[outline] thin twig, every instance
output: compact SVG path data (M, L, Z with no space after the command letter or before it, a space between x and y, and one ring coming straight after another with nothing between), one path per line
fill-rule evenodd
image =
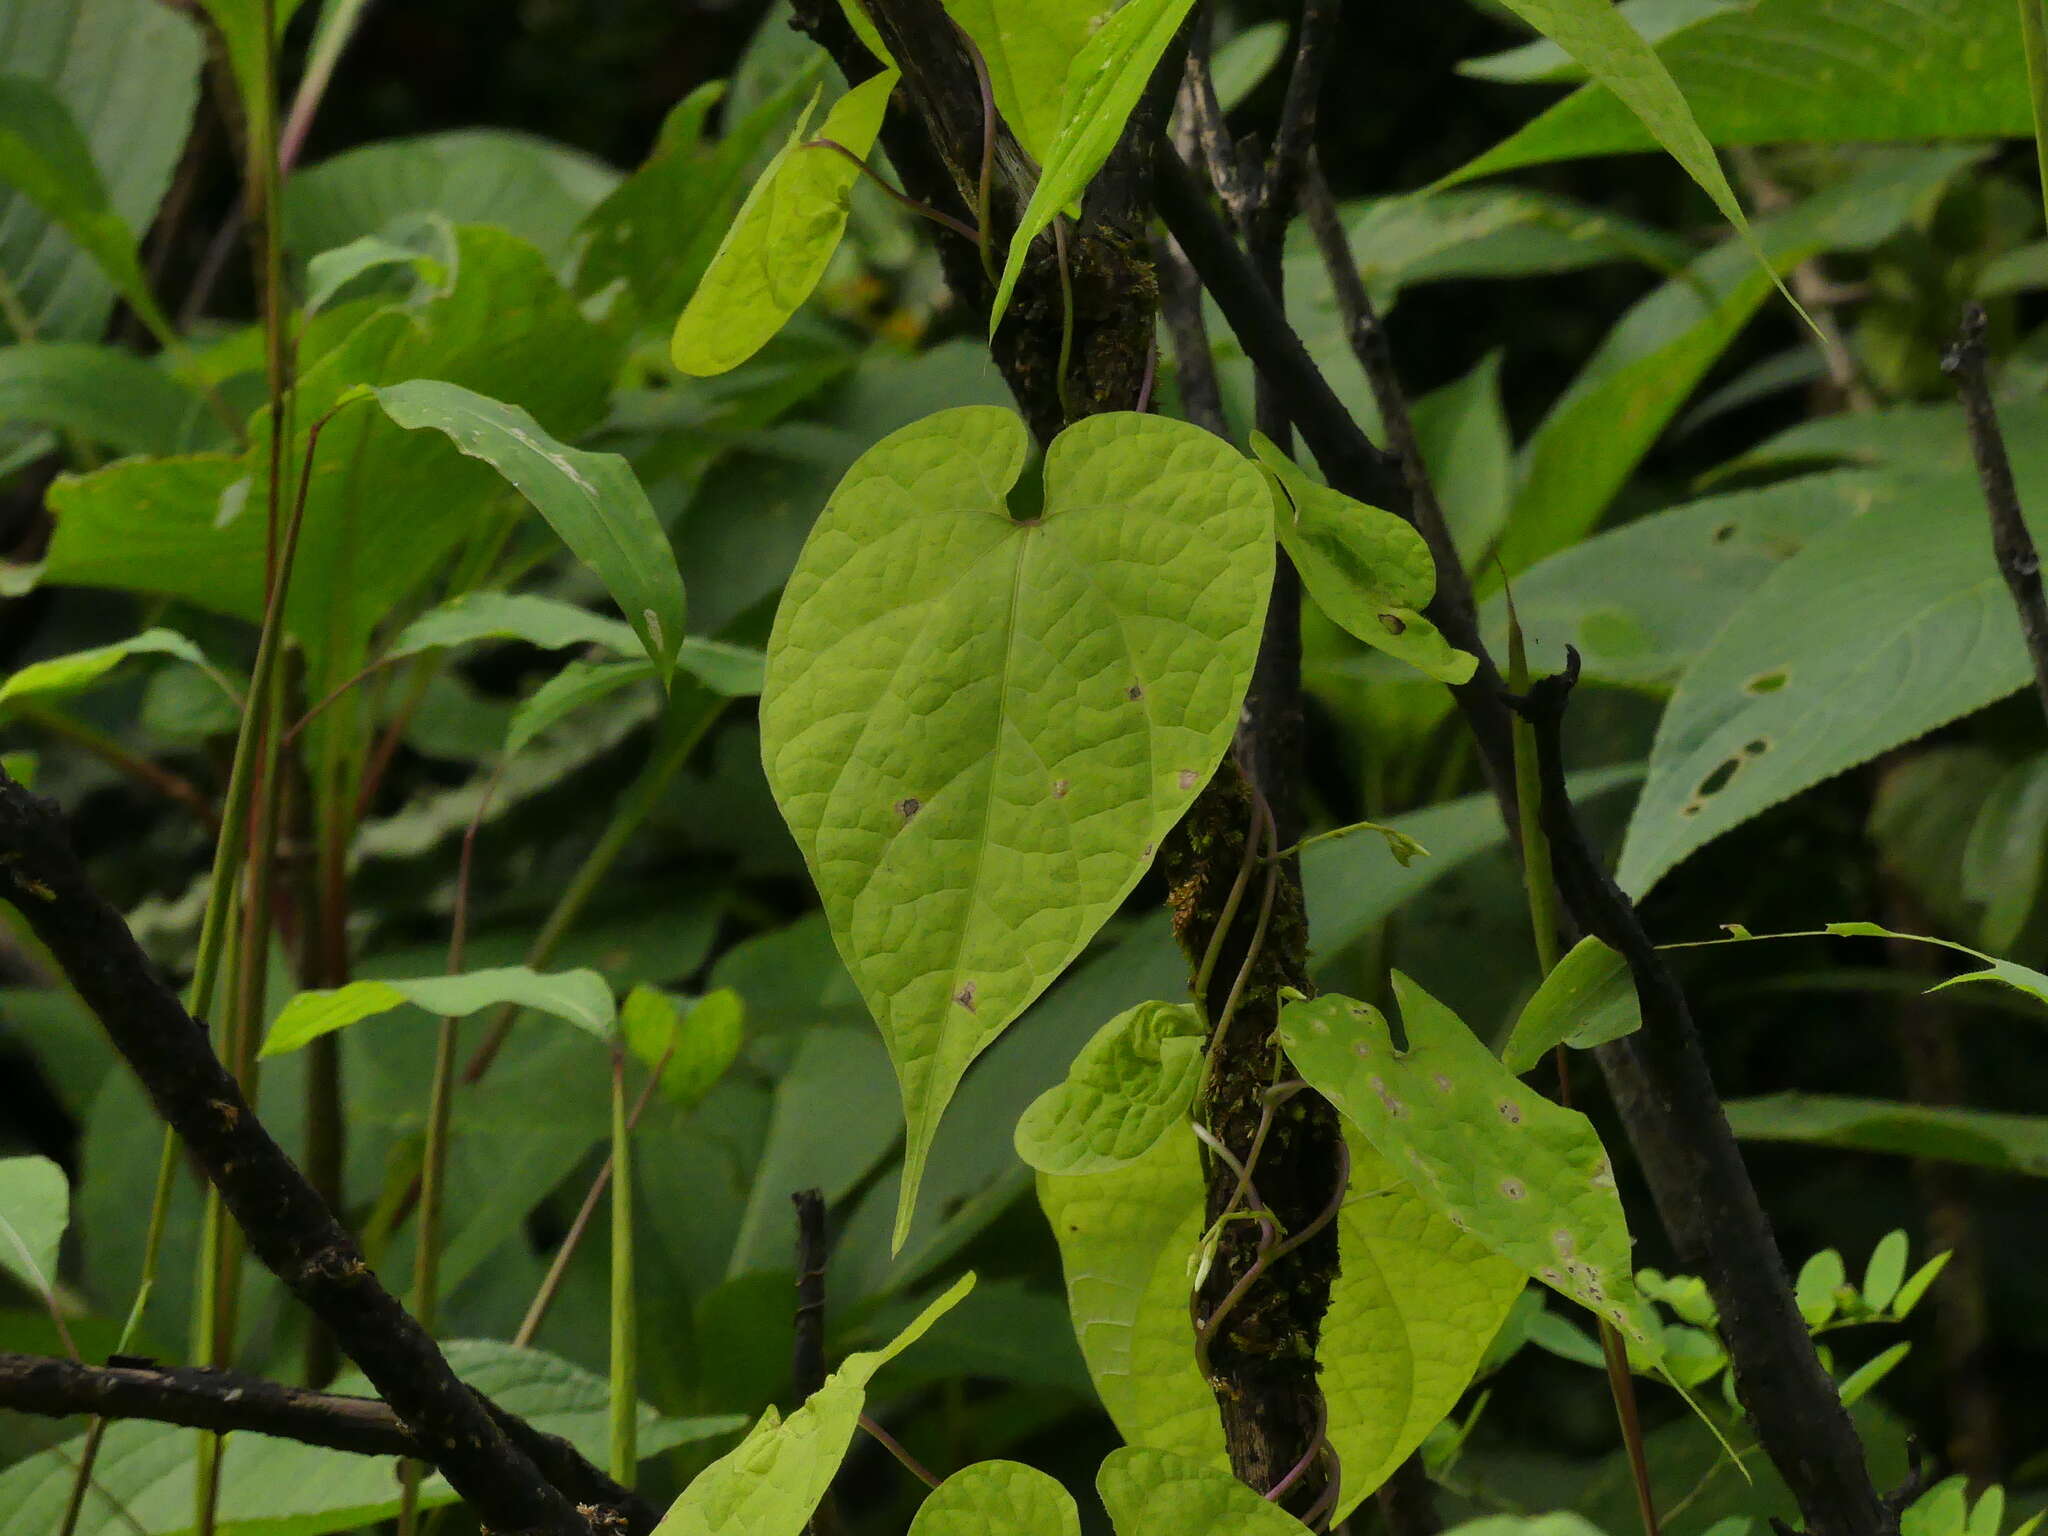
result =
M1989 385L1985 344L1986 316L1982 307L1972 302L1964 311L1958 338L1943 356L1942 369L1956 382L1978 474L1990 516L1993 548L1998 567L2011 595L2032 666L2037 694L2048 714L2048 599L2044 599L2038 552L2025 520Z
M805 142L801 147L831 149L853 163L872 183L913 214L938 224L971 241L980 242L977 232L959 220L912 198L883 179L864 158L836 140L820 137Z

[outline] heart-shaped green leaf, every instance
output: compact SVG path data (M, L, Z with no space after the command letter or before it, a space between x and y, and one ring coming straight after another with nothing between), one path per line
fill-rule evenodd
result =
M671 342L672 361L684 373L703 377L723 373L747 360L780 330L813 291L835 252L846 227L852 186L860 174L859 161L871 152L898 72L890 68L849 90L830 110L815 139L807 139L809 108L749 194L677 322Z
M1206 1463L1154 1449L1127 1446L1109 1454L1099 1471L1096 1485L1118 1536L1176 1536L1196 1532L1235 1536L1301 1536L1307 1527L1234 1476Z
M1279 1034L1290 1061L1444 1217L1534 1277L1611 1321L1648 1360L1657 1358L1659 1330L1635 1291L1629 1234L1607 1155L1586 1116L1548 1101L1509 1071L1451 1011L1398 971L1393 981L1408 1048L1397 1052L1386 1017L1368 1004L1332 994L1284 1007Z
M1028 437L1014 413L989 406L946 410L885 438L850 468L807 541L775 619L760 718L767 780L817 882L836 943L888 1041L909 1125L896 1240L900 1245L937 1120L967 1065L1075 957L1139 879L1156 847L1210 775L1230 740L1256 651L1271 580L1270 501L1257 471L1224 442L1187 424L1129 412L1093 416L1065 430L1047 452L1042 515L1014 520L1005 502L1023 467Z
M1018 1462L995 1460L971 1464L946 1479L920 1506L908 1536L1080 1536L1081 1524L1074 1500L1054 1477Z
M1468 681L1477 667L1475 657L1451 646L1421 611L1436 595L1434 559L1420 533L1397 515L1368 505L1312 480L1262 434L1253 434L1253 449L1274 482L1276 532L1317 605L1336 623L1361 640L1404 661L1438 681L1456 685Z
M1072 1062L1065 1082L1041 1095L1020 1118L1014 1137L1019 1158L1039 1172L1075 1174L1098 1173L1128 1163L1146 1153L1186 1111L1200 1083L1205 1059L1203 1049L1207 1029L1200 1010L1191 1005L1149 1001L1119 1015L1099 1030Z
M547 974L518 965L436 977L357 981L336 989L300 992L283 1006L266 1035L260 1055L270 1057L298 1049L319 1036L410 1003L432 1014L457 1017L506 1003L547 1012L603 1038L612 1036L616 1012L610 987L599 973L586 968Z

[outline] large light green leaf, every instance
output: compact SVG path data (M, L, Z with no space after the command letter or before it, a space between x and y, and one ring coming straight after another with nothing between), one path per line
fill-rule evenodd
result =
M968 1273L881 1350L852 1354L808 1401L783 1421L772 1406L742 1443L694 1479L658 1524L655 1536L798 1536L836 1475L864 1406L867 1385L882 1366L918 1339L973 1288L974 1276Z
M1192 0L1128 0L1092 34L1073 60L1064 82L1057 131L1042 158L1040 177L1014 231L991 309L990 334L999 326L1035 238L1081 196L1114 147L1156 67L1192 5Z
M10 74L35 78L54 91L85 138L112 213L130 233L150 224L177 163L191 123L203 53L199 27L187 16L157 0L0 0L0 58ZM113 290L95 263L77 259L71 237L0 175L0 275L10 283L32 333L16 337L13 319L0 316L0 334L19 340L91 340L103 332Z
M1252 447L1276 484L1275 527L1312 598L1331 619L1359 639L1406 662L1438 681L1460 685L1474 674L1476 658L1451 646L1421 611L1435 596L1437 571L1423 536L1398 515L1366 504L1313 481L1262 434L1254 433Z
M160 333L166 328L137 258L135 232L113 208L86 139L64 101L51 87L30 76L0 73L0 182L17 190L96 262L107 280L140 315L146 317Z
M1024 150L1042 164L1048 161L1062 124L1062 93L1069 71L1087 41L1111 14L1115 0L947 0L946 10L979 48L987 70L996 107Z
M1519 1266L1496 1256L1431 1209L1366 1142L1353 1134L1352 1194L1339 1216L1339 1267L1318 1353L1331 1437L1346 1470L1340 1518L1373 1491L1456 1404L1524 1283ZM1142 1157L1103 1174L1040 1176L1039 1195L1062 1252L1071 1318L1096 1389L1119 1432L1131 1443L1196 1458L1221 1470L1228 1468L1212 1393L1197 1370L1187 1305L1191 1266L1202 1235L1202 1186L1193 1134L1183 1122Z
M1756 260L1759 250L1772 271L1783 272L1824 250L1864 250L1890 237L1980 153L1972 148L1897 151L1756 227L1754 243L1729 242L1708 253L1628 312L1551 410L1524 450L1520 480L1499 554L1510 576L1583 538L1699 382L1772 292L1772 276Z
M29 423L70 432L120 453L168 454L217 446L224 436L200 397L161 368L118 348L77 341L0 347L0 423Z
M1370 1005L1332 994L1284 1007L1279 1038L1297 1068L1445 1218L1542 1282L1612 1322L1649 1359L1659 1354L1659 1329L1635 1292L1629 1235L1609 1160L1590 1122L1525 1086L1449 1010L1397 971L1393 979L1408 1048L1397 1052L1387 1018Z
M1106 1171L1141 1157L1183 1116L1194 1097L1204 1070L1207 1026L1200 1010L1187 1003L1144 1002L1103 1026L1075 1059L1064 1083L1040 1096L1018 1121L1015 1138L1019 1158L1041 1173L1084 1174Z
M1709 140L1720 146L1799 141L1896 142L2026 136L2032 131L2016 8L2005 0L1752 0L1671 35L1657 51ZM1487 174L1550 160L1652 149L1658 141L1616 93L1597 83L1578 91L1460 173Z
M745 361L778 332L812 292L836 250L846 227L852 187L861 170L846 155L807 138L808 111L749 193L675 327L671 351L676 366L685 373L702 376L721 374ZM886 70L850 90L833 105L815 139L828 139L859 158L872 151L897 73Z
M550 437L525 410L433 378L417 379L376 389L377 400L395 423L410 430L433 429L446 434L462 453L491 464L530 501L576 555L603 579L666 682L671 674L687 620L684 589L667 536L629 463L620 455L572 449Z
M1630 824L1619 864L1620 883L1639 896L1696 849L1792 795L2014 691L2032 675L2009 599L1993 559L1978 488L1968 477L1904 481L1901 495L1823 533L1754 588L1683 677L1659 725L1647 782Z
M1079 1510L1063 1486L1049 1475L1021 1463L997 1460L974 1463L951 1475L923 1501L910 1527L909 1536L1081 1536Z
M1552 968L1521 1012L1501 1054L1503 1065L1516 1076L1529 1072L1558 1044L1586 1049L1633 1032L1641 1026L1640 1008L1632 976L1621 955L1593 936L1582 939Z
M56 1282L60 1244L69 1219L70 1192L63 1170L54 1161L37 1155L0 1159L0 1273L9 1274L36 1295L49 1297Z
M1126 1446L1109 1454L1098 1473L1097 1487L1118 1536L1181 1536L1197 1532L1234 1536L1300 1536L1305 1526L1226 1471L1196 1460L1153 1449Z
M18 701L53 700L89 689L129 657L141 655L168 655L194 666L225 689L225 684L195 644L183 635L164 628L154 628L125 640L30 664L11 674L0 688L0 712Z
M2037 1176L2048 1176L2048 1116L2032 1116L1834 1095L1787 1092L1763 1097L1728 1101L1725 1107L1734 1132L1744 1139L1791 1142L1948 1161Z
M762 710L762 750L769 783L818 884L835 939L892 1049L908 1121L900 1243L937 1120L966 1066L1079 952L1139 879L1158 843L1204 784L1230 739L1256 650L1272 566L1268 493L1256 470L1222 442L1186 424L1128 412L1094 416L1065 430L1047 452L1042 515L1013 520L1004 499L1022 470L1028 435L1014 413L987 406L944 411L886 438L854 464L814 528L776 616Z
M587 968L546 974L520 965L430 977L354 981L339 988L301 992L285 1003L267 1032L260 1054L269 1057L296 1050L318 1037L408 1004L441 1016L461 1016L507 1003L548 1013L606 1039L612 1034L616 1013L612 991L600 974Z
M398 1513L399 1487L391 1458L360 1456L257 1435L235 1435L225 1459L217 1529L221 1536L318 1536L374 1526ZM77 1536L185 1536L192 1530L195 1506L193 1436L188 1429L131 1421L109 1425L95 1466L94 1489L84 1502ZM543 1433L564 1436L587 1457L602 1461L607 1439L608 1389L605 1380L546 1353L495 1342L457 1340L442 1346L460 1378ZM75 1480L79 1438L0 1471L0 1536L46 1536L58 1529ZM641 1404L636 1446L643 1457L731 1433L745 1422L732 1416L672 1420ZM437 1475L421 1484L420 1507L435 1508L457 1502L455 1492ZM332 1390L353 1395L375 1395L365 1379L351 1371L333 1383Z
M295 173L287 184L282 208L287 249L301 262L368 237L386 235L407 218L435 214L452 223L491 223L534 245L556 267L566 260L579 224L620 181L618 174L597 160L560 145L513 131L471 129L381 141L357 147Z

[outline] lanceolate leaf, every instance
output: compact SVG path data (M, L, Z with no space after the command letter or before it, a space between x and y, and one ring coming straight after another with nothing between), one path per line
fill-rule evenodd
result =
M947 0L946 10L981 50L997 109L1027 153L1042 163L1047 161L1062 125L1062 93L1070 68L1095 30L1106 21L1114 7L1113 0Z
M837 942L892 1051L909 1121L901 1212L908 1215L937 1120L966 1066L1078 953L1137 881L1157 845L1207 779L1230 739L1255 653L1271 574L1270 500L1257 472L1224 443L1185 424L1127 412L1093 416L1064 431L1046 454L1043 514L1018 522L1004 501L1024 465L1027 433L1011 411L971 406L940 413L884 439L850 469L809 538L776 617L762 709L762 754L770 785L817 882Z
M19 702L61 698L90 688L128 658L141 655L166 655L191 664L228 692L222 678L193 643L183 635L164 628L153 628L129 639L31 664L11 674L0 687L0 712Z
M48 1296L57 1279L57 1262L61 1240L69 1219L69 1189L63 1170L52 1160L37 1155L0 1159L0 1273L9 1274L35 1294Z
M121 453L169 454L215 446L223 435L201 399L162 368L116 347L75 342L0 347L0 421L37 424L62 429Z
M972 1464L949 1477L925 1499L911 1525L908 1536L1081 1536L1080 1516L1073 1499L1056 1479L1027 1465L1009 1461L986 1461Z
M407 429L431 428L446 434L463 454L489 462L537 508L572 551L602 578L666 682L672 672L686 619L684 588L668 539L628 462L620 455L573 450L550 437L526 411L443 381L420 379L376 389L377 400L395 423Z
M1460 685L1474 674L1476 658L1452 647L1421 611L1436 594L1434 561L1421 534L1397 515L1368 505L1313 481L1262 435L1254 433L1253 448L1280 488L1275 507L1276 531L1316 602L1332 620L1360 639L1403 660L1438 681Z
M878 1369L920 1338L973 1288L973 1275L963 1277L883 1349L851 1355L814 1395L785 1421L771 1407L744 1441L694 1479L656 1527L656 1536L799 1536L836 1474L864 1407L866 1388Z
M862 172L841 151L811 141L808 110L743 204L674 329L672 359L683 373L702 376L724 373L750 357L774 336L809 296L825 270L845 230L852 187ZM829 140L857 158L871 153L897 73L888 69L848 91L833 107L814 138Z
M639 641L631 627L563 601L530 594L479 592L459 596L421 616L402 631L385 654L388 661L436 648L459 646L485 640L520 641L548 650L577 645L598 645L618 655L628 655L639 649Z
M542 974L521 965L425 978L356 981L337 989L301 992L287 1002L274 1019L260 1053L267 1058L298 1049L316 1038L356 1022L410 1004L437 1015L457 1016L508 1003L552 1014L601 1037L609 1037L616 1017L612 991L599 973L585 969Z
M1553 967L1519 1016L1502 1054L1503 1064L1516 1076L1528 1072L1559 1043L1585 1049L1627 1035L1642 1025L1633 979L1622 956L1598 939L1588 935Z
M1307 1527L1223 1469L1168 1452L1126 1446L1109 1454L1098 1473L1097 1487L1118 1536L1178 1536L1192 1532L1228 1533L1232 1536L1301 1536Z
M1114 146L1159 61L1191 7L1193 0L1129 0L1093 34L1073 61L1065 80L1056 135L1043 157L1040 178L1014 232L991 311L990 333L999 325L1026 262L1032 241L1083 192Z
M507 735L505 754L514 758L537 738L572 713L636 683L655 681L652 663L637 659L604 663L573 661L544 683L515 710Z
M1020 1159L1042 1173L1080 1174L1102 1172L1141 1157L1186 1113L1203 1076L1206 1024L1199 1009L1183 1003L1146 1002L1106 1023L1074 1060L1065 1082L1041 1095L1018 1122L1015 1139Z
M1408 1048L1397 1053L1387 1019L1372 1006L1333 994L1284 1007L1279 1037L1295 1066L1445 1218L1536 1278L1611 1321L1645 1356L1657 1356L1659 1332L1635 1292L1629 1236L1607 1154L1586 1117L1555 1104L1521 1082L1449 1010L1397 971L1393 979Z
M2048 1177L2048 1116L2032 1116L1825 1094L1785 1093L1729 1102L1725 1105L1731 1127L1743 1139L1791 1142L1969 1164L2003 1171Z

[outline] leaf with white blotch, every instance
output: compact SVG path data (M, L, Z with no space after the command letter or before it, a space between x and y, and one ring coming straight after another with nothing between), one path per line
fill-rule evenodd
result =
M831 109L815 137L806 138L810 108L749 193L675 327L670 350L676 367L688 375L709 376L723 373L747 360L777 333L814 290L838 246L847 224L852 186L861 173L856 161L818 141L828 140L861 159L872 151L898 73L890 68L849 90Z
M339 988L301 992L287 1001L269 1028L260 1054L266 1058L298 1049L314 1039L357 1022L409 1004L440 1016L461 1016L507 1003L548 1013L607 1040L612 1036L616 1013L611 989L599 973L585 968L548 974L516 965L434 977L355 981Z
M1030 1466L1011 1461L993 1460L971 1464L947 1478L922 1502L910 1527L909 1536L1081 1536L1080 1516L1073 1499L1056 1479Z
M1006 261L991 308L989 327L992 336L1006 311L1034 239L1080 196L1112 151L1162 56L1178 32L1194 0L1128 0L1084 44L1068 69L1061 98L1058 130L1042 159L1040 177L1011 237Z
M1648 779L1632 816L1619 862L1618 883L1640 897L1684 858L1778 802L2023 687L2032 674L2010 601L1984 533L1981 493L1970 477L1904 479L1899 495L1818 535L1755 587L1685 674L1658 726Z
M1307 1527L1222 1468L1160 1450L1126 1446L1110 1453L1097 1474L1097 1488L1118 1536L1176 1536L1196 1532L1235 1536L1301 1536Z
M1585 937L1559 960L1524 1007L1502 1051L1502 1063L1517 1077L1531 1070L1558 1044L1585 1050L1629 1034L1641 1027L1641 1014L1633 978L1623 957L1596 937Z
M1351 1132L1352 1192L1339 1216L1339 1265L1318 1351L1319 1377L1330 1412L1328 1433L1347 1470L1339 1521L1397 1467L1456 1404L1524 1284L1520 1267L1500 1258L1431 1209L1356 1132ZM1039 1177L1040 1200L1061 1249L1070 1312L1083 1356L1107 1413L1128 1442L1228 1466L1212 1394L1197 1370L1186 1298L1203 1224L1202 1181L1192 1131L1180 1123L1144 1157L1103 1174Z
M0 712L16 702L49 701L90 689L131 656L162 655L186 662L204 674L233 699L234 694L196 645L184 636L165 628L154 628L124 640L30 664L11 674L0 688Z
M1065 1082L1041 1095L1018 1121L1014 1138L1019 1158L1042 1173L1083 1174L1102 1172L1141 1157L1185 1114L1201 1082L1207 1027L1200 1010L1191 1005L1151 1001L1124 1012L1102 1027L1072 1062Z
M666 685L673 670L686 622L685 593L668 538L628 461L619 455L570 449L546 433L526 411L442 380L417 379L373 390L391 421L408 430L433 429L444 433L464 455L488 462L540 512L568 547L601 578L640 639Z
M903 1091L908 1136L896 1242L901 1242L937 1121L968 1063L1073 960L1134 886L1229 744L1255 655L1273 569L1268 494L1256 470L1223 442L1187 424L1130 412L1094 415L1066 429L1045 454L1043 513L1017 521L1004 500L1022 470L1029 438L1016 414L991 406L943 411L885 438L849 469L809 537L776 615L761 711L762 755L769 783L813 874L841 953L888 1042Z
M223 1466L218 1529L236 1536L322 1536L372 1527L397 1515L401 1493L392 1458L359 1455L257 1434L239 1435ZM191 1430L131 1420L107 1426L95 1466L92 1492L83 1504L76 1536L186 1536L194 1529L195 1463ZM562 1436L588 1458L603 1461L607 1439L609 1389L604 1379L546 1353L494 1341L452 1340L441 1347L459 1378L544 1434ZM82 1435L22 1460L0 1473L0 1536L47 1536L59 1528L76 1480ZM643 1458L733 1433L745 1425L737 1415L672 1420L643 1403L638 1410L637 1449ZM420 1484L419 1507L429 1509L455 1504L459 1497L441 1476L430 1475ZM331 1384L334 1392L373 1398L374 1387L352 1370Z
M976 45L984 61L997 110L1026 153L1042 164L1047 162L1062 125L1062 91L1072 65L1091 36L1114 9L1113 0L946 0L946 11Z
M916 1341L971 1291L975 1277L968 1273L881 1350L851 1354L808 1401L783 1421L772 1406L740 1445L699 1474L664 1515L653 1536L798 1536L834 1479L863 1411L867 1385L882 1366Z
M1330 618L1355 637L1411 665L1436 680L1455 685L1468 681L1476 669L1476 658L1451 646L1422 611L1436 595L1436 574L1432 556L1420 533L1399 517L1314 482L1262 434L1253 433L1253 450L1273 480L1276 531L1314 601Z
M1387 1018L1371 1005L1333 994L1284 1006L1278 1038L1297 1069L1450 1221L1534 1277L1611 1321L1648 1360L1658 1355L1659 1330L1636 1294L1629 1234L1607 1154L1586 1117L1546 1099L1511 1074L1451 1011L1398 971L1392 978L1408 1045L1397 1052Z
M12 1275L35 1294L48 1298L57 1279L57 1261L62 1237L69 1220L69 1189L63 1170L52 1160L35 1155L0 1159L0 1271Z

